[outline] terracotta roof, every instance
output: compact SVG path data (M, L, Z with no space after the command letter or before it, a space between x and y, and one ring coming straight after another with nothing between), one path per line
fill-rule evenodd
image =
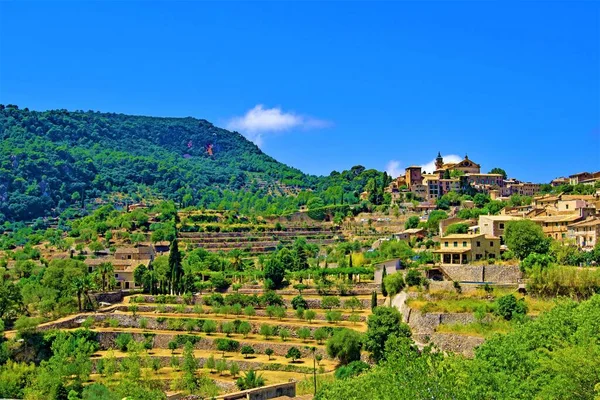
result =
M600 219L595 217L591 217L583 221L577 222L573 224L569 225L569 227L582 227L595 226L600 225Z
M581 216L577 214L569 214L571 215L567 215L545 216L538 216L531 218L532 221L537 222L568 222L575 221L581 218Z

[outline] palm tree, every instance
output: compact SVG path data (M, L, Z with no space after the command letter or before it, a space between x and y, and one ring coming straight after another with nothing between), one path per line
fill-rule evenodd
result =
M103 292L107 286L107 278L108 276L113 274L114 270L112 263L108 262L104 262L99 265L97 269L99 274L101 275L101 288Z
M71 289L73 293L77 296L79 313L80 312L82 311L81 295L82 296L84 289L84 282L83 277L74 277L72 281L71 282Z

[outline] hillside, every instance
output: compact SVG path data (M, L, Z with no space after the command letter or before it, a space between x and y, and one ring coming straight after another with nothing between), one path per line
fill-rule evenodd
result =
M206 194L207 189L236 189L253 186L254 192L270 184L279 189L312 187L317 179L276 161L238 133L220 129L207 121L193 118L161 118L107 113L58 110L39 112L9 106L0 108L0 211L7 220L22 220L50 214L56 208L62 209L70 204L117 192L135 200L151 194L189 203Z

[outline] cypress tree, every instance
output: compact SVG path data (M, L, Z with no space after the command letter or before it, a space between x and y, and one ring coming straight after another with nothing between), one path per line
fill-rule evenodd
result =
M376 306L377 308L377 292L375 291L372 292L371 301L371 307L372 311Z
M171 244L168 262L170 267L171 275L170 289L171 294L173 294L180 289L180 284L182 272L181 261L181 255L178 248L178 242L175 238Z
M384 280L387 275L387 270L384 264L383 268L382 273L381 290L384 297L387 297L387 293L388 294L384 284Z

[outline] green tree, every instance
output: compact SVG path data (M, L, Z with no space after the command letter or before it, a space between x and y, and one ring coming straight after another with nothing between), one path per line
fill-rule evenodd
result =
M370 351L373 357L377 361L382 360L385 354L385 344L388 339L393 336L404 337L410 337L411 333L410 328L406 324L402 322L402 317L400 313L397 309L390 307L377 307L373 310L373 314L369 316L367 323L368 327L365 340L365 346L366 350Z
M548 253L550 241L545 236L540 226L531 220L518 220L514 221L509 221L506 225L504 238L508 247L519 259L525 259L530 253L544 254Z
M501 168L496 167L491 170L490 170L489 174L500 174L502 175L502 179L506 180L507 178L507 174L505 170Z
M420 220L421 219L417 216L412 216L408 218L405 224L405 229L413 229L418 227Z
M301 358L301 354L300 350L295 347L290 347L292 348L289 348L287 353L285 357L288 358L292 359L292 363Z
M272 356L274 352L271 348L267 348L266 350L265 348L265 353L268 357L269 361L271 360L271 356Z
M335 332L332 337L327 340L326 349L329 356L338 358L341 364L347 364L353 361L360 360L360 355L363 343L361 334L353 330L347 329L342 329Z
M246 345L241 348L241 354L244 355L244 358L247 358L247 356L255 353L255 351L253 347L248 345Z
M274 287L279 287L283 281L285 273L285 267L278 258L274 257L269 257L265 265L264 270L264 277L272 282L276 286Z
M168 259L168 263L170 271L170 291L171 295L178 294L182 292L181 281L183 274L183 270L181 264L181 255L179 251L177 238L171 243L170 250Z

